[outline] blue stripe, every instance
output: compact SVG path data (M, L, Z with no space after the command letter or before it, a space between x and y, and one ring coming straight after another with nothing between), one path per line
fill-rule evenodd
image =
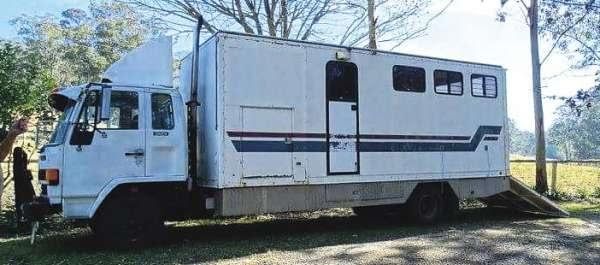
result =
M361 142L357 143L359 152L466 152L475 151L483 139L485 135L499 135L502 129L502 126L480 126L472 138L470 142L394 142L387 141L383 142ZM297 141L287 144L283 141L263 140L231 140L237 152L327 152L328 148L326 141ZM485 137L488 141L494 138L498 139L498 137Z

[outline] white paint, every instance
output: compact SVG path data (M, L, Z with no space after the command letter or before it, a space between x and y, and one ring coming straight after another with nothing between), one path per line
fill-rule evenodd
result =
M172 37L164 37L152 40L133 50L111 65L101 77L111 80L113 83L126 84L131 84L141 86L157 86L172 87L173 70L172 67Z
M347 102L329 101L329 137L329 144L328 148L329 154L329 167L331 173L341 173L358 172L357 147L357 140L356 136L358 131L357 126L356 112L350 108L357 103L351 102Z
M293 177L268 177L280 172L288 154L263 152L249 153L236 151L232 141L248 139L228 136L228 131L246 131L248 119L255 121L252 129L267 132L279 132L288 127L288 119L274 118L269 114L247 113L246 108L275 108L292 110L292 133L324 134L326 130L325 67L328 61L335 60L336 52L345 50L336 47L269 39L224 33L219 33L202 46L200 66L204 69L199 81L202 106L198 115L204 118L199 122L202 161L199 169L209 179L201 186L217 188L252 186L370 182L383 181L473 178L507 174L505 126L499 136L499 141L482 142L474 152L360 152L360 174L328 175L326 152L293 152ZM360 134L473 136L481 125L506 126L506 84L503 68L404 55L380 53L373 55L370 51L354 50L349 52L350 61L358 67ZM392 69L393 65L413 65L425 68L427 88L425 93L398 92L392 89ZM464 77L464 96L436 95L433 90L433 72L436 68L462 72ZM470 77L472 73L494 75L498 80L498 97L494 99L471 97ZM264 177L244 178L245 172L250 169L254 172L262 172ZM258 141L265 140L284 143L285 137L251 138ZM292 142L326 140L297 136ZM353 160L340 159L340 167L353 166ZM383 141L376 139L361 139L361 143ZM384 141L396 142L409 141L389 139ZM253 163L246 163L251 155ZM181 87L189 87L184 81ZM457 141L464 143L471 140Z

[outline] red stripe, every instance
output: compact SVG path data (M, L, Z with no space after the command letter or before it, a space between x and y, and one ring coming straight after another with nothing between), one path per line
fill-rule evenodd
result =
M328 135L324 133L286 133L264 132L253 132L231 131L227 131L228 135L231 137L237 137L258 138L262 137L267 138L318 138L325 139ZM361 134L359 137L362 139L392 139L425 140L470 140L471 136L446 136L424 135L381 135L365 134ZM356 135L336 135L335 139L336 138L356 138Z

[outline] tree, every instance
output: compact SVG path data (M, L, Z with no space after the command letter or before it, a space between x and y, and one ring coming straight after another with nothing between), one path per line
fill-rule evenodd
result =
M276 37L305 40L320 32L319 28L326 17L339 11L339 5L335 4L337 0L234 0L230 1L220 0L118 0L121 2L154 13L154 19L160 21L170 29L182 31L181 28L191 29L197 18L201 14L205 19L202 27L208 32L213 33L218 29L227 29L240 30L248 34L265 35Z
M378 43L388 43L392 50L398 47L408 40L421 36L428 27L431 22L445 11L454 0L449 0L442 9L426 20L422 19L429 15L428 11L431 4L429 0L406 0L402 1L384 0L345 0L343 3L343 12L347 17L348 23L343 24L344 29L339 41L340 45L357 46L363 46L372 49L378 49Z
M593 67L597 68L596 75L597 79L595 85L590 88L581 88L577 94L571 97L561 98L566 101L567 105L579 113L586 109L590 109L600 98L600 52L600 30L598 26L600 23L600 1L579 0L579 1L572 0L570 1L550 1L544 11L544 24L542 28L544 33L555 42L551 49L557 49L568 53L575 54L573 68L578 69Z
M59 18L48 16L41 17L24 15L12 20L12 24L17 27L18 34L27 49L39 55L40 59L39 64L49 70L51 76L57 80L59 84L64 85L94 81L98 81L101 74L108 66L130 50L138 46L150 36L158 34L154 29L152 21L147 19L141 14L125 4L110 2L91 2L88 12L80 9L68 9L62 12Z
M568 159L595 159L600 158L600 136L598 132L600 129L600 105L594 105L584 112L578 113L571 108L567 103L561 107L557 113L557 118L549 130L549 142L557 146L563 158Z
M508 130L510 134L510 154L515 154L523 156L533 156L535 153L535 137L533 133L527 131L523 131L518 128L513 120L509 118L508 125Z
M249 34L264 35L292 39L306 40L313 39L337 42L341 45L377 48L377 43L390 43L391 49L398 47L405 41L420 36L434 18L440 15L454 0L450 0L443 9L427 20L422 19L428 15L429 0L265 0L235 0L231 1L219 0L118 0L121 2L154 13L157 20L170 29L182 32L192 28L191 23L195 21L197 16L201 15L205 18L203 28L213 34L217 29L239 30Z
M39 56L26 50L20 44L7 41L0 41L0 107L0 131L5 132L9 127L17 116L22 116L26 117L41 110L48 104L44 104L45 95L56 85L55 80L38 64Z
M500 0L502 6L506 6L508 2L516 3L521 10L529 29L533 95L534 107L534 115L536 142L536 190L543 193L548 190L547 184L546 163L546 151L543 116L544 118L541 86L541 70L542 66L552 54L556 47L566 47L565 36L571 36L577 29L581 28L581 24L587 19L593 9L595 0L588 0L585 2L579 2L575 0L548 0L542 1L534 0L530 0L528 5L524 0ZM553 43L550 48L543 57L540 57L539 41L541 37L548 37ZM571 12L564 13L560 10L580 8L583 6L585 10L575 17ZM506 18L506 12L499 12L499 20L503 22Z
M546 159L545 142L542 99L541 88L541 70L542 62L540 61L539 48L539 0L530 0L529 6L524 0L514 0L521 8L529 29L532 76L532 84L534 112L534 116L536 143L536 184L535 189L542 194L548 190L546 166ZM504 21L506 17L506 13L499 13L499 20ZM504 7L510 0L500 0Z

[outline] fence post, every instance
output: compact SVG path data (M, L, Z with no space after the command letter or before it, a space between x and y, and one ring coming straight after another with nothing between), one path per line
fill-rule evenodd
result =
M552 171L551 186L552 194L556 194L557 190L556 186L557 176L557 168L558 162L556 161L552 161Z

